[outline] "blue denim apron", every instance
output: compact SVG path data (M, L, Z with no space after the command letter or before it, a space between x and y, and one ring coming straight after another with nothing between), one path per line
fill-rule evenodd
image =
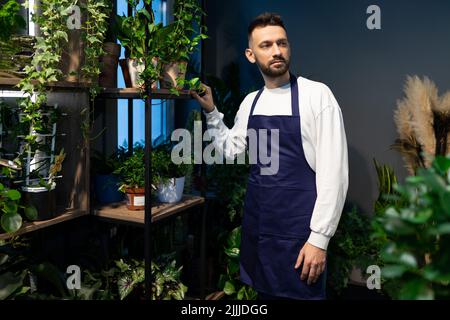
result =
M277 174L267 175L261 175L260 168L271 167L264 161L260 161L259 152L257 154L257 163L251 165L244 207L240 255L240 279L258 291L275 296L297 299L325 299L325 272L320 276L315 284L307 285L306 281L300 279L302 265L299 269L294 269L298 254L310 235L310 222L317 195L315 173L307 162L302 145L297 78L291 74L290 78L292 115L267 116L263 115L253 115L256 104L264 88L258 92L253 102L250 112L247 129L255 129L259 147L262 133L258 129L267 129L267 138L262 137L270 157L270 150L274 151L277 146L271 146L270 129L279 129L279 143L278 147L279 161L279 168ZM247 146L249 146L249 135L247 135Z

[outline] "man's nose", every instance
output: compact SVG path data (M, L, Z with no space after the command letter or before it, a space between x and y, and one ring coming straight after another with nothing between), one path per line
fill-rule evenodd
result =
M273 46L273 55L275 56L279 56L281 53L281 51L278 45L278 44L275 43Z

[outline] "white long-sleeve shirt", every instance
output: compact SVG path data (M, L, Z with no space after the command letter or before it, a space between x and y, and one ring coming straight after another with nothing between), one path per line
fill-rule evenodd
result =
M300 117L302 144L307 162L316 174L316 186L317 196L310 225L311 232L308 242L315 246L326 250L330 239L334 234L338 225L346 197L348 186L348 158L346 138L341 110L332 92L325 84L307 79L303 77L298 77ZM241 104L235 118L235 125L230 130L223 122L223 114L218 111L216 107L209 113L205 112L208 131L214 142L215 149L219 151L228 159L233 159L239 154L246 150L247 125L252 103L257 93L257 90L247 95ZM254 114L265 115L291 115L291 104L290 83L272 90L265 87L254 110Z

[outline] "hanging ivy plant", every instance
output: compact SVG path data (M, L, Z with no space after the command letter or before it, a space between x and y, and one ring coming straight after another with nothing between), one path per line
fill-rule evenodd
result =
M93 117L95 109L95 99L100 91L100 87L98 83L98 78L100 74L100 65L99 58L105 54L103 47L109 24L109 18L111 11L110 1L106 0L87 0L80 8L86 13L87 18L82 30L82 36L85 43L84 54L85 52L85 59L84 64L81 70L83 78L90 83L89 87L91 106L90 113L88 106L81 111L85 118L81 125L82 134L85 141L88 141L93 127Z

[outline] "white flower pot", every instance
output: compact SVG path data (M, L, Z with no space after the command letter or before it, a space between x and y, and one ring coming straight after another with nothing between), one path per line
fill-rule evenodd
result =
M168 203L172 203L180 201L182 197L184 188L185 177L181 177L179 178L172 178L165 184L159 184L157 192L158 198L160 202Z

